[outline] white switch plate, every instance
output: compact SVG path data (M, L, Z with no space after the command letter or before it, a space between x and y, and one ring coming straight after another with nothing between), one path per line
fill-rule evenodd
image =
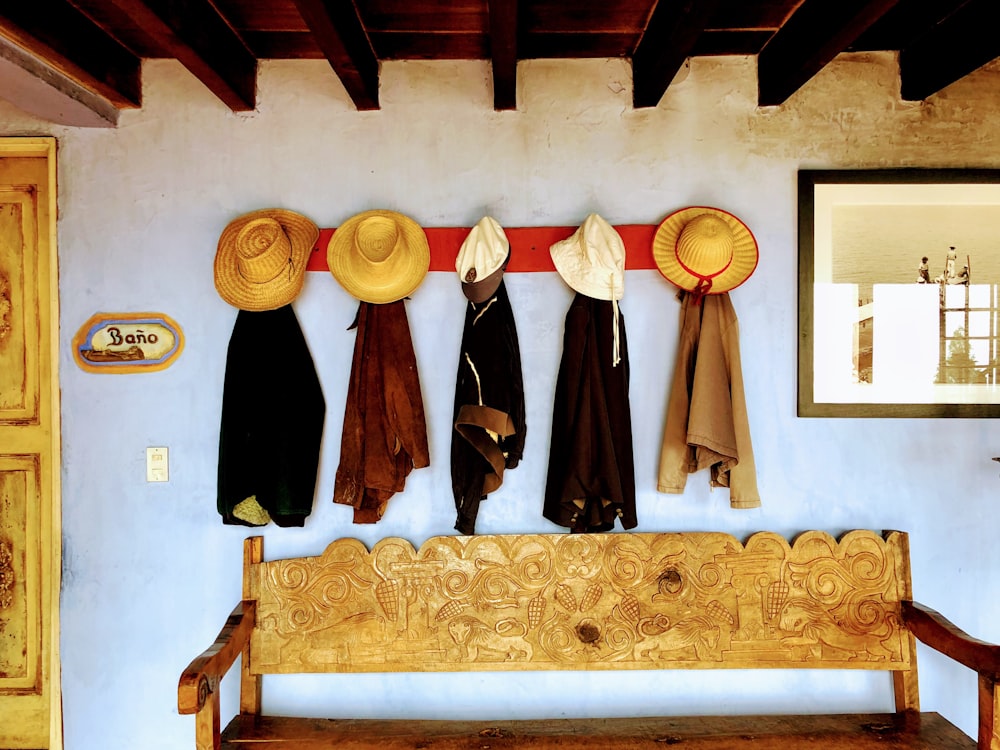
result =
M168 482L168 447L147 447L146 452L146 478L147 482Z

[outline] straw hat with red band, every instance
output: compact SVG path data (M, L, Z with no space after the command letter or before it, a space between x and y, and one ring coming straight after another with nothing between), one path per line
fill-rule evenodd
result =
M353 296L361 301L378 304L391 303L409 296L419 285L429 271L430 257L429 245L425 232L413 219L395 211L377 209L364 212L351 217L338 227L329 243L327 256L329 269L336 280Z
M655 233L653 243L654 261L662 275L680 288L699 296L728 292L741 284L751 276L758 262L758 248L754 236L743 222L728 212L712 207L696 206L679 210L666 217Z
M214 278L217 291L224 300L235 307L249 311L262 311L273 310L292 302L302 289L308 257L318 238L319 230L315 223L303 215L284 209L263 209L246 214L232 221L224 230L220 237L214 263Z

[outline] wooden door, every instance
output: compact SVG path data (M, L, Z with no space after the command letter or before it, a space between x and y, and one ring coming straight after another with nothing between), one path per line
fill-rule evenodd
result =
M58 350L58 300L56 263L55 140L48 138L0 138L0 748L62 748L58 640L60 552Z

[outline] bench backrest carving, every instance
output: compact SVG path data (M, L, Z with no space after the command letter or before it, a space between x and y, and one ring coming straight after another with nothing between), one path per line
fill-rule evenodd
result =
M578 669L723 668L853 668L910 671L913 657L910 637L900 621L900 601L911 597L906 534L851 531L838 540L815 530L798 536L793 544L773 533L757 533L744 542L723 533L662 533L435 537L416 550L404 539L385 538L370 551L355 539L336 540L320 556L246 564L244 589L257 603L257 624L251 639L252 673Z

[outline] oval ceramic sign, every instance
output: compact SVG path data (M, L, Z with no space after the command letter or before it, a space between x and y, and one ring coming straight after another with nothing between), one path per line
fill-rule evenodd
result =
M160 370L169 366L180 354L183 348L183 334L177 323L161 313L98 313L90 318L80 329L73 340L74 356L78 365L86 371L104 373L125 373Z

